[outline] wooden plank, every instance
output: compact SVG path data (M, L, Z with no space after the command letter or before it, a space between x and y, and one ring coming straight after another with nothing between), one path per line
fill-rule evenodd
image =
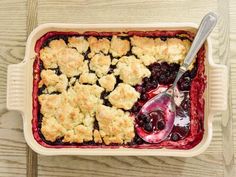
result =
M71 1L61 0L60 3L56 2L52 0L39 0L39 9L38 23L58 22L67 23L145 23L168 22L200 22L202 16L209 11L209 9L213 10L213 11L217 9L217 0L200 0L196 1L180 0L169 0L161 1L139 0L123 1L117 0L109 1L105 0L95 1Z
M236 147L235 149L236 141L236 101L236 53L235 49L236 45L236 2L234 1L230 1L229 9L230 19L230 56L231 74L230 72L231 76L231 94L232 104L231 106L232 110L233 124L233 128L234 150L234 169L232 170L232 174L236 174Z
M236 43L236 6L236 2L230 1L230 7L229 5L230 13L230 49L231 67L231 76L232 100L232 106L233 124L233 129L234 141L234 145L236 145L236 107L236 49L235 51ZM234 148L235 160L236 163L236 148ZM236 171L235 172L236 174Z
M235 175L233 170L234 168L234 153L233 146L232 123L232 111L231 86L232 88L231 81L231 75L229 75L228 82L229 82L228 95L228 109L222 115L222 124L223 146L223 152L224 176L228 177L232 177ZM229 1L219 0L218 11L219 9L219 22L218 22L222 28L219 32L219 52L220 62L227 65L230 74L231 71L229 54L230 55L230 34L229 30L230 30L229 24L230 26L229 15Z
M23 59L24 55L24 51L26 36L26 7L26 0L14 0L10 1L6 0L1 0L0 5L0 46L1 44L0 53L0 176L3 177L13 177L11 176L26 177L26 146L25 141L23 135L22 124L22 120L20 114L15 112L7 112L6 107L6 80L7 64L18 63Z
M28 0L27 3L27 35L29 35L33 29L37 26L37 13L38 1L36 0ZM35 153L28 145L27 147L27 177L37 177L38 175L38 160L37 153Z

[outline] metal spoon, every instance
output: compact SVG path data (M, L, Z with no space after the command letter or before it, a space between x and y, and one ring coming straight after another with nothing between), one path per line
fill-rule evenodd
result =
M151 143L158 143L166 139L172 130L176 114L176 106L174 100L174 91L178 81L181 77L187 70L189 66L192 62L195 56L205 41L208 36L215 26L217 22L217 16L212 11L203 18L188 53L185 58L184 62L180 68L178 72L175 80L172 86L165 91L157 95L145 103L139 112L137 117L144 116L150 116L150 113L155 112L157 118L163 116L165 123L165 127L161 130L157 130L154 126L154 130L151 132L145 131L141 126L136 125L136 131L141 138L145 141ZM151 122L152 124L156 124L156 122ZM158 121L153 119L152 119L152 121Z

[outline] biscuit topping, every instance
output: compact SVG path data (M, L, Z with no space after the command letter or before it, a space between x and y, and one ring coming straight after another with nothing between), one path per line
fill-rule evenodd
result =
M89 55L90 58L94 56L94 55L102 52L104 54L108 54L108 52L110 48L110 41L107 39L106 38L98 39L94 37L89 37L88 40L91 52Z
M129 85L124 83L120 83L115 89L115 90L111 92L108 96L108 98L112 105L118 108L123 108L123 109L127 110L131 109L134 104L138 99L140 95L134 88Z
M107 56L103 54L95 54L97 55L93 56L90 62L90 66L89 64L91 70L95 71L98 77L101 77L107 74L109 70L111 62L111 60L110 56Z
M123 82L131 85L135 85L142 82L142 79L146 77L150 77L151 73L142 63L141 61L134 56L127 56L129 57L123 56L125 57L120 58L118 64L117 63L117 68L115 71L115 75L119 75L121 80L123 80Z
M88 68L86 60L84 63L84 56L79 53L78 53L76 49L69 48L65 48L60 51L57 56L58 63L60 70L64 73L69 77L72 77L80 74L83 72L89 71L88 70Z
M131 142L134 136L134 131L133 120L130 116L129 113L125 113L125 112L119 109L109 107L102 105L100 105L96 114L96 117L99 123L99 128L100 128L99 132L97 131L96 130L96 135L97 137L101 136L105 144L108 145L112 143L123 144L127 144L125 143ZM99 138L97 138L98 140L99 142Z
M57 68L57 56L59 52L63 49L67 47L65 42L63 42L65 41L61 39L59 40L54 40L49 43L49 47L46 47L40 50L40 58L43 62L43 64L46 69L51 68Z
M126 54L127 54L127 53L130 49L130 42L127 40L123 40L117 37L118 36L113 36L111 41L111 45L110 52L111 53L113 57L120 57Z
M68 40L69 43L68 44L69 47L73 47L76 48L79 53L85 53L88 49L89 45L88 41L83 38L85 37L70 37Z
M106 89L106 91L111 91L113 90L116 83L116 79L114 75L112 74L108 74L110 75L103 76L103 77L99 79L99 83L102 87Z

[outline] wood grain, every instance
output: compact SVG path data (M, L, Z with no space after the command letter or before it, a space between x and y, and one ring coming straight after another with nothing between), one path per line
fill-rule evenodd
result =
M228 90L228 107L227 111L223 112L222 119L222 125L223 145L224 175L227 176L233 176L234 174L234 156L233 143L232 116L232 103L231 94L232 88L231 79L231 75L229 75L228 81L229 85ZM227 65L227 67L229 71L230 74L231 72L231 68L230 66L231 62L229 58L230 54L230 34L229 30L230 30L229 24L230 26L229 17L229 13L225 13L225 11L229 10L229 1L219 0L219 4L218 8L219 14L219 23L221 27L222 25L222 30L219 31L219 51L220 63Z
M26 23L27 31L27 37L31 32L37 25L37 17L38 1L36 0L28 0L27 3L27 19ZM37 177L38 175L38 158L37 153L35 153L28 145L26 149L27 154L26 159L27 157L27 177Z
M22 120L20 114L15 112L7 112L6 107L6 80L7 64L18 63L22 60L24 56L24 52L26 36L26 1L22 0L17 0L11 1L5 0L1 0L0 3L0 69L0 176L3 177L13 177L11 176L25 177L26 173L26 146L25 141L23 135L22 124Z
M148 157L119 157L61 156L54 157L38 156L38 176L41 177L73 177L77 176L84 177L100 177L136 176L153 177L170 177L174 176L179 177L223 177L236 177L235 163L236 157L236 149L232 148L236 141L236 124L236 13L236 1L212 0L167 0L163 1L131 0L127 1L113 0L114 1L102 0L97 1L91 0L61 0L57 1L51 0L1 0L0 5L0 105L0 176L27 176L26 164L28 164L28 176L32 175L36 176L36 172L29 171L37 169L33 163L37 162L36 156L26 152L26 147L22 132L22 121L19 114L14 112L7 112L5 105L6 73L8 64L20 62L24 55L24 49L27 34L38 24L50 22L77 23L145 23L168 22L184 22L188 21L198 23L200 22L202 16L209 11L214 11L220 16L220 20L211 36L213 44L213 57L215 62L220 63L226 63L230 71L230 78L229 103L230 109L222 115L218 115L214 117L213 128L213 139L208 149L203 154L193 158Z

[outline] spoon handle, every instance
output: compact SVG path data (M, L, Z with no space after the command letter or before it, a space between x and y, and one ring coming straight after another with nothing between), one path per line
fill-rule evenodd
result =
M175 87L178 81L188 68L189 66L192 62L195 56L207 38L208 36L215 26L217 22L217 16L215 13L211 12L207 13L202 20L197 32L197 33L193 41L188 53L185 58L184 62L180 68L180 69L174 82L173 85Z
M217 22L217 16L215 13L211 12L207 13L209 14L206 14L204 18L203 18L199 27L196 35L194 39L187 55L185 58L184 62L184 66L187 67L191 64L195 56L211 32L215 26Z

